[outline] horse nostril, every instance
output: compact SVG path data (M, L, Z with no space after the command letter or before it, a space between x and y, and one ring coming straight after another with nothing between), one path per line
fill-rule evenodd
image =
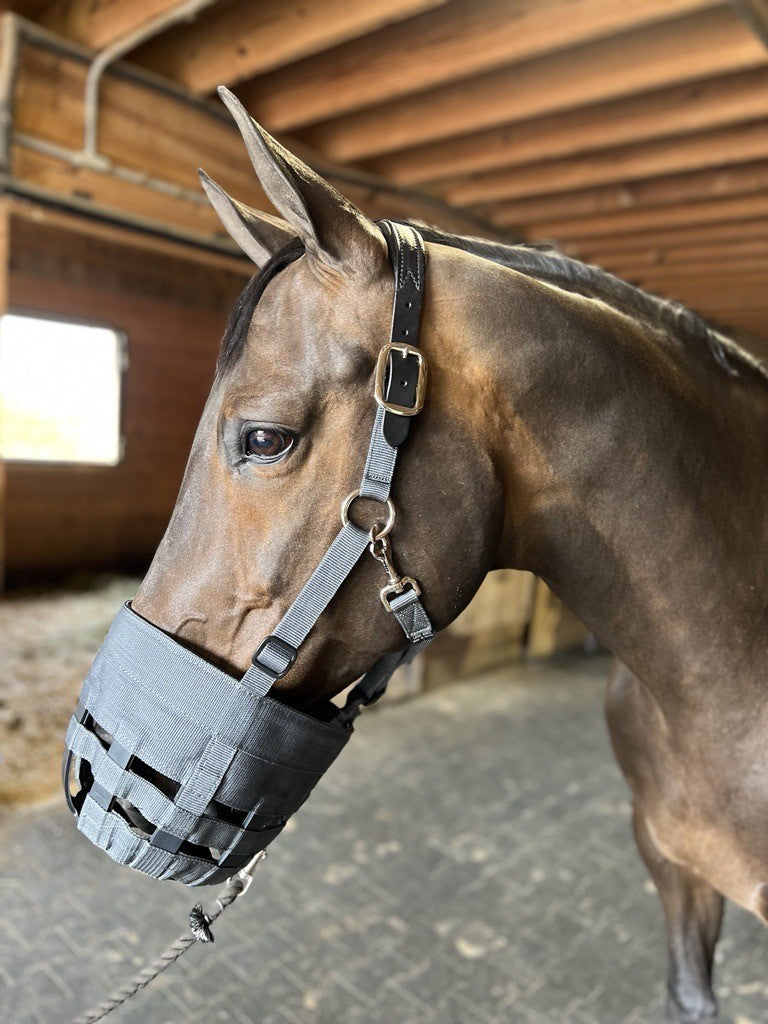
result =
M151 836L154 831L154 827L141 813L134 805L127 800L120 798L116 798L115 803L117 806L118 811L131 827L144 837Z
M193 622L205 624L208 620L207 614L201 613L189 613L181 618L179 622L171 632L175 635L180 634L184 627Z

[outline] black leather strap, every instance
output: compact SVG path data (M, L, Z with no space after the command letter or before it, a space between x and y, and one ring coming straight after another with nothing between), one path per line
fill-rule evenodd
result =
M418 232L389 221L381 221L380 226L386 238L394 274L394 296L391 329L391 342L418 346L425 273L425 253L423 241ZM420 365L415 356L392 352L389 376L385 394L387 401L408 407L415 404ZM410 418L386 411L383 424L384 437L392 447L399 447L407 437L410 427Z

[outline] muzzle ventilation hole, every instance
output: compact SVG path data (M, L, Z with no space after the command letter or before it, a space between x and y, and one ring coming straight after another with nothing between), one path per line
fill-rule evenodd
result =
M287 819L283 817L277 818L245 812L213 799L206 810L209 815L234 826L255 832L284 826ZM78 814L95 781L90 763L83 758L74 758L69 773L67 782L74 807ZM142 815L139 809L127 799L120 797L113 797L109 809L119 815L140 838L150 841L157 827ZM180 789L180 784L154 769L136 756L132 755L126 767L134 774L152 784L172 800ZM178 851L217 864L223 853L220 849L204 846L185 840ZM103 750L109 751L115 738L94 720L92 715L87 712L80 723L97 738ZM76 792L72 785L80 786Z

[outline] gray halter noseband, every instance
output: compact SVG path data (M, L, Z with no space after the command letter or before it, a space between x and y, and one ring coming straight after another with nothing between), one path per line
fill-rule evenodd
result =
M423 408L427 366L417 347L425 273L423 238L411 227L381 221L395 275L391 341L381 350L375 374L376 414L362 481L342 506L342 528L282 620L254 654L252 663L240 681L213 666L125 606L119 611L85 681L67 732L64 778L66 796L81 831L114 860L159 878L175 879L193 885L217 883L238 870L273 840L347 743L357 713L382 695L395 669L408 662L433 639L434 632L414 579L396 574L386 539L395 516L390 493L399 448L408 435L411 418ZM409 644L402 650L382 656L353 688L342 710L330 705L325 720L294 710L269 696L273 684L290 670L308 634L368 547L388 573L380 599L398 620ZM388 505L387 524L365 531L350 519L351 507L358 496ZM272 276L302 254L303 247L294 245L272 260ZM71 794L71 769L76 762L79 792Z

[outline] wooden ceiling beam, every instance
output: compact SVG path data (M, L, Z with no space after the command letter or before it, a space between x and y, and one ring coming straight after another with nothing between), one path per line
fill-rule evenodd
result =
M706 316L722 320L728 309L768 311L768 303L765 298L765 290L768 283L768 275L765 270L760 270L751 275L727 278L718 273L696 276L641 276L635 283L649 292L669 296L688 305Z
M193 105L173 95L119 75L105 75L100 98L100 150L115 166L101 169L87 166L76 158L82 142L83 96L86 63L25 42L21 47L13 99L12 173L21 184L73 203L89 203L161 226L166 224L204 236L224 234L200 188L195 169L201 162L218 182L240 200L267 211L272 210L253 172L240 136L230 118L213 116L207 105ZM337 166L290 139L282 140L372 216L405 216L435 223L449 230L498 237L505 234L464 211L449 208L436 197L394 187L370 175ZM162 193L152 188L146 177L165 183ZM43 152L34 151L25 139L44 145ZM174 195L174 184L186 191Z
M764 45L768 46L768 0L731 0L732 4L752 28Z
M746 261L752 261L768 263L768 238L757 238L736 241L732 240L717 244L641 249L632 253L606 254L602 259L610 265L612 272L624 277L631 273L647 272L655 270L673 269L678 266L696 266L725 263L742 263ZM642 247L642 238L637 241Z
M756 218L768 218L768 192L753 195L724 197L709 201L685 202L680 204L624 211L605 215L526 224L526 236L533 239L583 239L621 235L634 231L638 235L666 226L671 229L678 227L712 223L741 221Z
M660 250L701 245L714 245L768 238L768 219L754 221L701 225L675 230L661 229L645 233L640 241L635 233L624 236L574 241L563 244L563 251L585 261L600 264L621 254L656 248Z
M758 274L768 282L768 259L764 257L758 259L709 261L704 263L693 262L686 265L678 265L655 268L644 266L640 264L626 264L612 267L611 272L625 280L633 282L644 281L683 281L689 278L700 279L708 279L714 277L725 282L733 278L743 279ZM763 296L760 301L768 312L768 300Z
M546 159L553 159L614 146L667 137L768 117L768 71L767 67L682 84L592 106L547 116L400 151L364 163L365 168L392 181L413 186L464 175Z
M64 0L50 6L39 20L40 24L59 35L95 49L102 49L162 14L178 6L180 0Z
M10 11L30 20L40 20L47 10L55 4L56 0L0 0L0 13Z
M200 192L195 168L201 163L222 186L247 203L269 210L263 191L258 186L237 131L227 120L215 118L205 109L193 107L173 96L116 75L107 74L103 80L100 99L100 146L102 154L116 164ZM14 99L14 131L75 151L80 150L83 134L83 96L87 66L80 61L25 43L21 49ZM164 199L147 190L147 200L162 209Z
M207 94L220 84L232 85L252 76L278 67L418 13L441 5L447 0L367 0L363 3L351 3L347 0L282 0L281 4L268 0L253 0L245 4L238 0L225 0L192 24L162 35L134 52L130 59L181 84L196 94Z
M638 4L627 4L625 0L517 0L513 6L508 0L461 0L402 24L394 25L243 85L239 96L256 117L276 131L291 131L316 122L530 58L651 23L669 20L685 13L713 7L718 0L646 0Z
M309 130L303 137L322 153L342 162L361 160L429 141L443 139L493 126L531 118L717 74L768 65L768 55L758 40L731 9L718 7L604 40L600 40L487 74L413 95L405 102L397 100L332 120Z
M449 203L459 206L494 203L503 200L574 191L594 186L599 186L764 159L768 157L768 131L763 120L748 125L696 133L686 136L606 150L568 160L547 161L481 175L449 185L439 191Z
M252 269L248 258L197 248L191 250L189 246L182 243L136 231L118 224L111 224L37 204L24 199L12 197L10 201L10 212L12 216L31 223L75 232L88 237L140 249L145 252L158 253L162 256L192 261L225 270L233 271L247 277Z
M757 259L708 261L703 263L693 263L656 267L625 267L620 276L633 281L642 280L659 282L664 281L686 281L690 279L710 279L714 277L723 280L724 285L738 284L742 281L759 277L768 283L768 259L764 258ZM761 305L768 309L768 298L763 294L759 299Z
M667 176L639 181L626 182L571 192L564 192L515 200L493 208L493 214L499 216L500 222L520 226L546 221L584 217L673 204L685 201L695 201L729 196L748 195L768 190L768 161L759 161L754 163Z

